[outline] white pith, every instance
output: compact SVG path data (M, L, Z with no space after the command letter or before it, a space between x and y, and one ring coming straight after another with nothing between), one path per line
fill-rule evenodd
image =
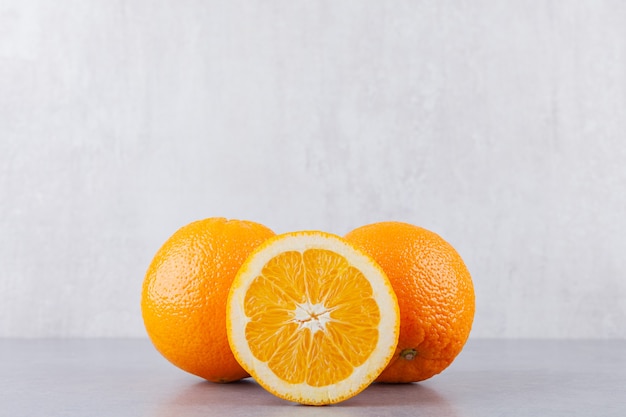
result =
M308 299L305 303L297 304L293 312L293 317L292 321L299 325L298 330L309 329L313 335L318 331L323 331L325 328L327 323L331 321L331 317L330 316L331 310L325 307L323 303L311 304Z

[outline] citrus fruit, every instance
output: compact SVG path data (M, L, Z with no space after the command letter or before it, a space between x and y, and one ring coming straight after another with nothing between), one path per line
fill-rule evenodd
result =
M227 321L229 342L236 358L261 386L281 398L305 404L319 405L340 402L355 395L367 387L386 366L395 350L398 335L399 315L397 301L390 284L384 273L372 259L337 236L323 232L307 231L287 233L271 238L255 250L239 271L232 285L227 304Z
M449 366L462 349L470 334L475 310L475 298L472 280L467 268L457 251L438 235L421 227L399 222L381 222L360 227L348 233L344 238L374 258L388 276L398 299L401 319L399 342L393 359L376 381L383 382L414 382L427 379L439 373Z
M231 284L238 270L252 250L275 233L258 223L220 218L209 218L188 224L174 233L157 252L148 269L143 284L141 302L142 314L146 330L156 349L173 364L186 371L214 382L229 382L249 376L238 364L229 348L226 332L226 299Z

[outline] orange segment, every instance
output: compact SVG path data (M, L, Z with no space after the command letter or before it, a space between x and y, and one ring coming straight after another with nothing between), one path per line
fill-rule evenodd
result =
M355 395L369 385L387 365L395 349L398 335L399 313L396 299L388 279L375 262L337 236L321 232L297 232L278 236L269 240L250 256L236 277L230 292L227 307L228 335L232 350L240 364L265 388L281 398L308 404L327 404L341 401Z

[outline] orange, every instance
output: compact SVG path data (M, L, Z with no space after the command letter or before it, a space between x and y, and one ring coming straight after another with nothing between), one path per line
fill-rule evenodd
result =
M226 299L231 284L238 270L252 250L274 234L270 229L258 223L220 218L210 218L190 223L174 233L157 252L148 269L143 284L141 303L144 324L152 343L163 356L179 368L213 382L230 382L249 376L238 364L229 347L226 332Z
M383 382L414 382L427 379L446 369L461 351L470 334L475 310L475 298L472 280L464 262L454 248L437 234L414 225L398 222L381 222L360 227L347 234L345 238L375 259L387 275L398 298L401 320L399 342L393 359L376 381Z
M287 233L271 238L253 252L235 278L228 298L227 313L228 338L235 357L260 385L280 398L305 404L320 405L339 402L352 397L367 387L387 365L396 348L400 317L396 298L390 283L381 269L372 259L337 236L317 231Z

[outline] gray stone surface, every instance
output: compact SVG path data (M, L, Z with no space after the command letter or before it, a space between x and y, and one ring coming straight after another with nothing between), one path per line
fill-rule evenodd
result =
M584 416L623 417L626 413L626 341L471 340L452 365L441 374L421 383L400 385L374 384L355 397L342 403L321 408L294 404L273 396L251 380L225 385L209 383L176 368L159 355L146 339L40 340L0 339L0 410L2 415L15 417L46 416L82 417L199 416L335 416L339 417L408 416L482 417L487 416Z

